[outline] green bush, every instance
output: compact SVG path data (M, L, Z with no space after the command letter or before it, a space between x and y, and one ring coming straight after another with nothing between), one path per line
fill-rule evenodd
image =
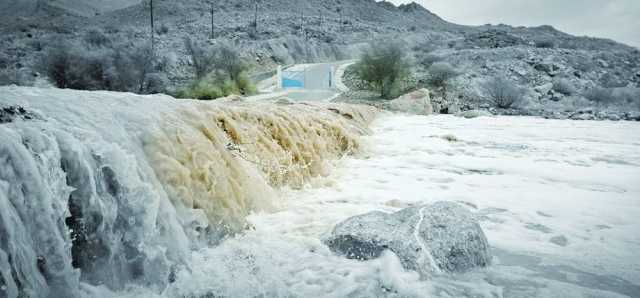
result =
M191 58L194 80L185 88L179 91L175 96L179 98L188 98L204 100L210 100L227 96L231 94L246 95L255 94L256 88L246 74L248 67L240 55L240 51L228 43L219 43L211 47L206 46L187 38L185 41L185 45Z
M245 72L239 74L236 80L232 80L228 77L226 77L220 73L212 73L200 79L194 81L188 86L178 91L174 96L178 98L190 99L209 100L228 96L232 94L243 95L250 95L256 93L256 87L251 82Z
M408 76L410 72L409 65L405 57L407 56L405 51L399 44L387 42L379 42L372 44L366 48L360 58L359 62L355 65L357 74L360 79L367 83L369 88L379 92L381 97L388 99L393 97L398 94L400 82Z

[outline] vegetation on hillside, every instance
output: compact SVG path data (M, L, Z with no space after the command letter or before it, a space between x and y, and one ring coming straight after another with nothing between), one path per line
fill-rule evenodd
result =
M227 43L222 42L210 47L186 38L185 43L189 56L191 59L194 78L190 84L177 92L176 97L181 98L191 98L205 100L209 100L230 95L230 94L247 95L254 94L257 90L247 75L248 66L240 56L239 50Z
M356 72L360 79L367 83L369 89L377 91L382 98L389 99L400 94L401 89L400 82L410 74L410 65L406 58L407 54L403 47L397 43L387 42L371 43L363 52L356 66Z

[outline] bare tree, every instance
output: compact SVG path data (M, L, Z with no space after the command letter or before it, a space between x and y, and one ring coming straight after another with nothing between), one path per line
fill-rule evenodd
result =
M215 66L214 61L215 57L215 53L203 45L194 41L190 37L185 37L184 41L187 52L191 59L195 77L199 79L205 76L214 70Z
M449 63L443 62L436 62L428 68L429 75L428 82L432 85L441 89L442 98L446 100L447 94L447 89L449 85L451 80L459 75L459 72L454 69Z
M506 109L511 107L522 98L523 94L522 88L515 83L505 78L501 77L496 77L486 81L482 87L489 98L497 107L501 108Z

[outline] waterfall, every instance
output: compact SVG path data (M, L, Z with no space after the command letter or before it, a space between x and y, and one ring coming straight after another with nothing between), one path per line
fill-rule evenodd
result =
M246 218L252 211L274 211L279 205L274 189L281 187L300 188L315 177L328 174L328 160L356 152L361 147L357 137L367 132L367 125L375 115L375 110L367 107L329 104L284 104L232 101L209 102L181 101L162 95L142 96L125 93L79 91L14 87L0 87L0 297L84 297L91 288L102 287L116 292L132 284L155 289L159 292L176 279L177 270L191 267L188 256L192 250L220 243L224 238L249 228Z

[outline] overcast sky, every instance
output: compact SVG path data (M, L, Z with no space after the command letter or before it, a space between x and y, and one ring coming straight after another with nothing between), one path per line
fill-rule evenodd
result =
M519 25L534 26L548 24L562 31L576 35L584 35L609 38L635 46L640 48L640 0L414 0L418 3L447 20L454 23L469 25L496 24L503 23L511 25ZM389 0L397 4L412 2L404 0Z

